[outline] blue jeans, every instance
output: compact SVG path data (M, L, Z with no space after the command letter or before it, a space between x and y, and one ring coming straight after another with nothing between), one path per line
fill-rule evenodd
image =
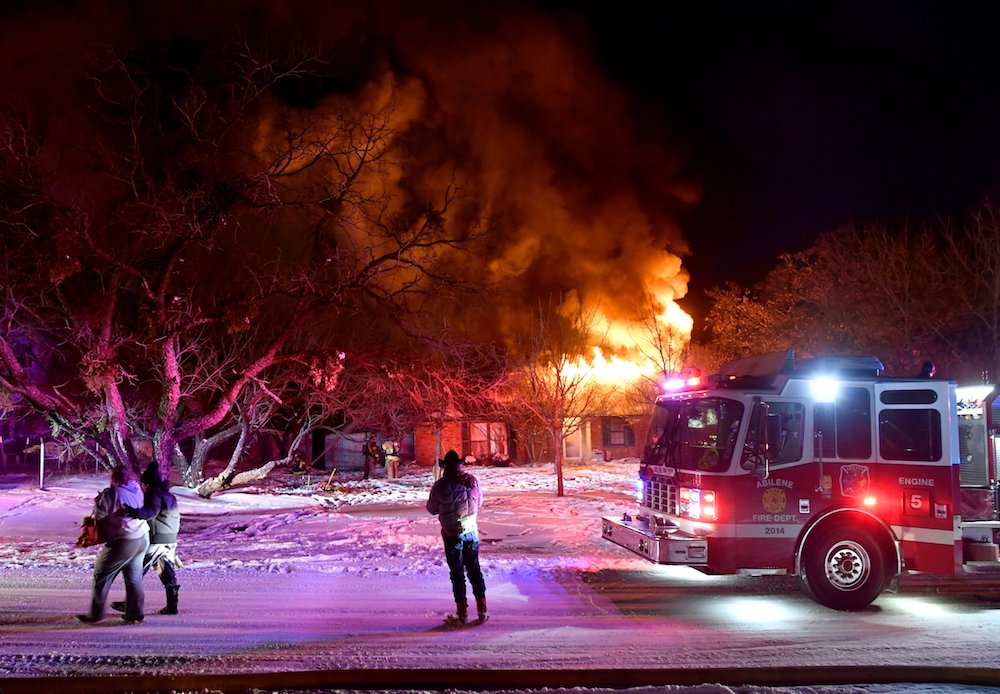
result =
M486 591L484 579L479 563L479 548L480 544L478 533L473 531L465 533L459 536L444 536L445 557L449 568L451 582L456 605L467 604L467 595L465 579L466 572L474 596L480 599L485 598Z

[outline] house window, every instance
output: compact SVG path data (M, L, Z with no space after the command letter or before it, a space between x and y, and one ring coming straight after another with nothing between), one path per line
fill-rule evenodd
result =
M507 428L504 423L494 422L469 422L469 445L470 453L481 461L489 461L495 456L507 457L508 453Z
M605 447L622 446L635 446L636 437L632 426L622 417L601 417L602 437L602 444Z

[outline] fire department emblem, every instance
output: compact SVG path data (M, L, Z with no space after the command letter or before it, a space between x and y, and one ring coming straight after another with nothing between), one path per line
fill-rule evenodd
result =
M869 492L870 482L869 466L861 465L845 465L841 468L840 479L841 495L851 497L857 497L865 495Z
M786 495L784 489L773 487L769 487L764 490L762 497L762 502L764 510L769 513L780 513L785 510L787 502Z

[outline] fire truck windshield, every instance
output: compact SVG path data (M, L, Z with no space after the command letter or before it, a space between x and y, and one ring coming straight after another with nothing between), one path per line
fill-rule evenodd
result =
M680 469L711 471L727 470L731 464L744 408L741 402L719 398L692 398L688 399L669 399L659 401L651 423L644 463L648 465L663 465Z

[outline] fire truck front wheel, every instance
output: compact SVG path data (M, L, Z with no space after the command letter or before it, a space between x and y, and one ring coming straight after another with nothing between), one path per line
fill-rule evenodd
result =
M831 608L841 610L854 610L864 608L875 600L886 584L886 562L880 545L868 530L848 525L836 525L826 530L809 545L803 558L801 579L806 593L819 603Z

